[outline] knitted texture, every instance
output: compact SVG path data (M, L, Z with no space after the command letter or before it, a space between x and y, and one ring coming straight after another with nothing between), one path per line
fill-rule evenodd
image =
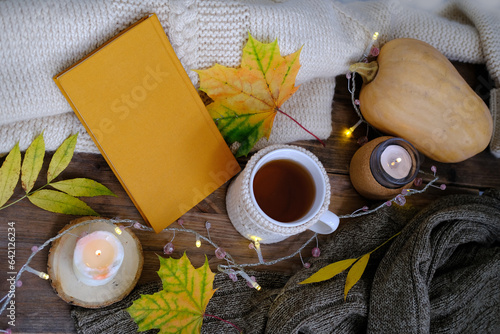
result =
M81 130L76 150L83 152L99 152L88 135L79 125L68 104L52 80L53 76L82 58L123 29L152 11L156 13L180 60L194 85L198 86L198 76L192 69L205 69L217 63L236 68L241 62L241 53L249 32L259 40L267 42L277 39L283 55L289 54L303 47L300 60L302 67L297 76L298 92L285 103L283 109L323 140L331 134L331 108L335 86L335 77L347 72L349 65L357 61L367 46L374 31L379 31L381 43L399 37L414 37L430 43L451 59L467 62L485 62L498 87L500 52L497 34L499 22L493 11L478 6L476 0L455 0L438 14L404 7L396 0L362 2L343 4L328 0L290 0L286 1L258 0L81 0L15 1L0 1L0 80L5 83L0 89L0 152L9 151L18 140L23 151L42 129L48 142L47 150L55 150L60 143L59 139L77 128ZM255 148L261 148L268 145L313 138L288 118L278 115L269 141L261 140Z
M69 0L64 2L56 0L45 1L42 6L37 0L0 2L0 44L2 48L0 55L0 77L3 84L0 93L1 108L0 117L0 124L3 124L59 114L70 110L69 105L51 79L54 75L79 60L84 55L98 46L118 32L113 25L113 20L107 15L95 15L97 11L110 12L109 3L96 0L83 1Z
M492 89L490 93L490 110L492 114L494 128L490 144L490 152L497 157L500 157L500 106L499 102L500 86L500 39L498 36L500 29L500 8L495 11L479 6L474 6L475 2L462 0L457 5L462 12L466 14L476 28L480 38L481 48L483 52L486 66L492 79L495 83L496 89Z
M258 236L263 244L275 243L284 240L293 235L298 234L306 230L316 223L322 214L328 209L331 195L329 178L319 160L310 152L300 147L285 145L272 145L256 153L248 162L245 168L229 186L226 198L226 204L228 215L232 224L239 233L250 240L252 240L252 236ZM251 197L251 176L256 165L262 157L271 152L283 148L292 148L307 155L316 162L322 172L324 182L326 189L323 203L316 214L312 219L300 226L277 226L264 217L257 208Z
M431 207L414 219L418 224L410 223L395 241L378 266L373 282L368 323L368 329L372 332L379 332L419 333L421 328L428 328L430 323L433 332L480 332L487 333L500 323L498 316L494 319L484 309L499 312L500 302L491 297L500 295L500 279L498 275L500 268L500 223L500 203L483 201L479 198L468 199L459 197L452 201L443 201ZM391 308L391 315L386 311Z
M224 274L216 275L214 287L218 289L208 304L206 312L232 322L248 333L296 334L355 333L497 333L500 326L500 276L500 191L490 191L481 196L466 195L443 197L420 212L408 207L390 206L369 215L346 221L321 245L321 257L308 259L312 267L300 271L290 277L276 273L251 273L262 287L261 291L249 288L242 279L234 283ZM75 307L72 312L78 334L99 333L135 333L134 324L130 318L124 319L122 310L131 300L139 297L140 289L124 301L101 310L85 310ZM366 269L344 301L344 289L347 273L342 273L326 281L304 285L297 284L321 268L336 261L358 257L373 250L399 231L403 232L390 243L372 253ZM223 322L206 317L202 327L202 333L231 333L235 330Z

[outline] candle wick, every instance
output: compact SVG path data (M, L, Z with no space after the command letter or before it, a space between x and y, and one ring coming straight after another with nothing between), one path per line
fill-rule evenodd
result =
M395 159L390 162L390 166L393 167L395 167L397 163L398 164L401 163L402 159L399 157Z

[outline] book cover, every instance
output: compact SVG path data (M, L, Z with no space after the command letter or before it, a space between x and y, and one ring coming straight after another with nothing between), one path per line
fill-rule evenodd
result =
M130 27L77 63L53 78L146 222L159 232L192 208L237 173L241 169L230 151L178 59L156 15L152 14Z

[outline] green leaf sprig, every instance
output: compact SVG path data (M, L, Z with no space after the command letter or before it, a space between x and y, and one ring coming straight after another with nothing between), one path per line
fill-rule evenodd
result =
M78 134L71 136L64 141L54 154L49 164L47 175L47 183L36 190L32 190L41 170L45 154L45 144L42 133L33 141L26 151L21 165L21 154L18 142L10 152L0 168L0 210L7 208L26 198L33 204L47 211L73 215L87 215L98 216L99 214L77 197L89 197L105 195L116 196L113 192L103 185L93 180L84 178L78 178L53 182L56 177L68 166L73 156ZM20 198L6 205L7 201L12 197L20 176L22 187L26 194ZM57 190L43 189L49 186Z
M344 300L346 300L347 295L351 288L358 282L365 270L371 254L383 246L402 232L399 232L371 251L357 258L346 259L332 263L322 268L305 280L298 284L309 284L324 281L330 279L351 267L347 275L344 290Z

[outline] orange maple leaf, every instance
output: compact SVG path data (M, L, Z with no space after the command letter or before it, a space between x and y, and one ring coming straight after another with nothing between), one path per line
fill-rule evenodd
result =
M285 57L281 56L277 41L265 44L258 41L249 34L249 39L243 50L241 67L237 69L227 67L217 64L206 70L196 70L200 77L200 88L215 101L207 106L210 115L216 123L226 142L230 145L237 141L240 146L235 156L247 155L258 140L263 137L269 138L276 114L280 112L289 117L303 128L300 124L291 117L280 110L281 105L296 92L299 86L295 86L295 80L300 67L299 57L301 49Z

